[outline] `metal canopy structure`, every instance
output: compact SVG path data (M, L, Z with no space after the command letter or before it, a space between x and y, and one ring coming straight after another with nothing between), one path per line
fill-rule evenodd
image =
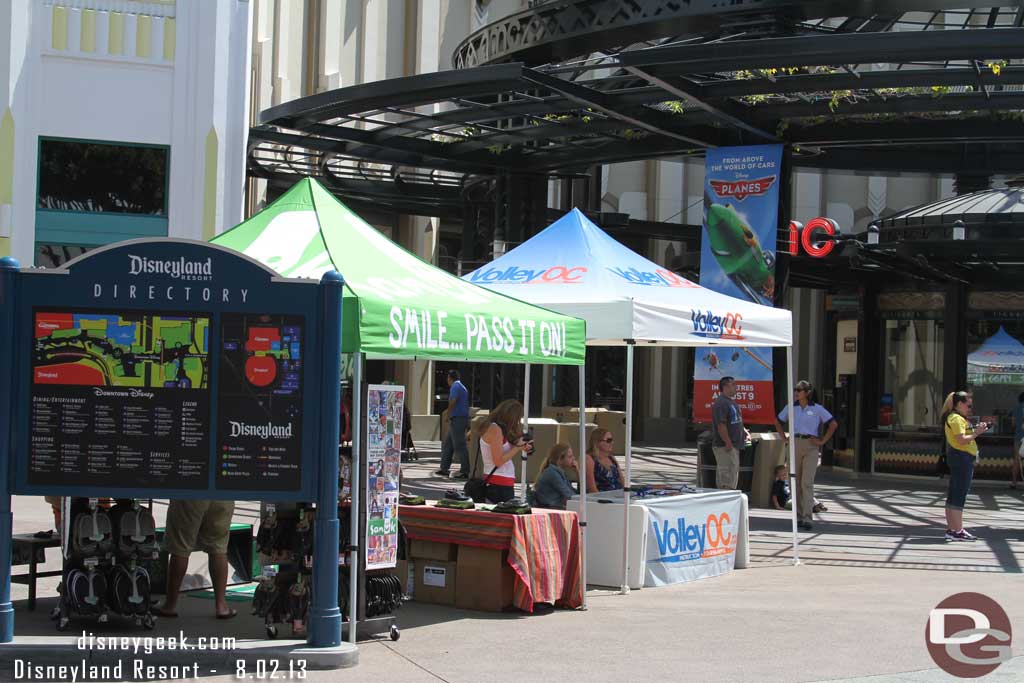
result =
M642 159L697 156L713 146L784 142L794 165L859 171L951 173L965 179L1021 171L1024 145L1024 8L1022 2L864 1L803 2L690 0L562 0L538 3L471 36L455 52L455 70L353 86L300 99L264 111L251 134L249 172L282 187L310 174L355 206L388 206L396 212L464 218L475 208L487 213L493 238L521 238L524 226L543 227L548 178L579 178L597 165Z

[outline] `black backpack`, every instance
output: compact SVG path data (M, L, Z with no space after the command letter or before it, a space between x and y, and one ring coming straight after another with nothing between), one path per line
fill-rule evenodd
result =
M70 529L70 550L73 557L80 560L88 558L105 558L109 556L113 548L113 538L111 521L109 514L97 508L90 511L81 512L74 516Z
M109 593L109 604L116 613L126 616L144 615L148 613L150 608L151 584L148 572L142 566L131 569L121 565L114 568L111 573Z
M65 582L68 603L74 612L83 616L104 614L107 610L106 597L108 592L107 581L103 573L94 569L83 570L78 568L69 570Z
M158 556L159 548L156 540L155 521L150 510L141 506L137 502L125 505L120 503L111 510L112 523L116 539L116 554L123 559L152 559Z

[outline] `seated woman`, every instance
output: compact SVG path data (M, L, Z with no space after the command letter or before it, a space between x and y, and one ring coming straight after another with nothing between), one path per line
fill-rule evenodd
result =
M515 469L512 461L517 452L522 451L527 455L533 451L533 442L523 442L522 428L523 404L513 399L503 401L489 413L488 419L482 422L479 429L479 446L486 486L486 500L491 503L499 503L515 498Z
M564 470L577 471L577 461L570 445L565 443L558 443L553 446L542 464L532 491L531 505L540 508L558 509L562 510L566 509L566 501L573 496L575 492Z
M590 494L605 491L618 490L623 488L623 479L617 462L612 452L614 439L610 431L598 428L592 432L588 441L587 456L587 489Z

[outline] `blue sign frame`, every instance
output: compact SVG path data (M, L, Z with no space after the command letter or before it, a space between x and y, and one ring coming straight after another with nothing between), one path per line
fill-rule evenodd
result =
M58 270L22 269L16 279L14 336L13 419L12 493L18 494L99 497L308 501L315 499L316 452L321 405L319 384L322 378L317 349L310 341L319 339L321 332L319 283L312 280L291 280L278 277L275 272L239 253L210 244L176 239L146 239L123 242L79 257ZM56 485L30 482L28 461L33 380L33 349L36 312L58 311L184 315L191 314L209 318L207 349L209 365L206 483L185 488L111 485ZM220 488L217 484L220 372L222 319L229 314L289 316L304 319L302 369L301 485L290 490Z
M309 645L328 648L340 644L341 624L336 577L340 523L337 516L343 277L335 271L326 272L321 281L285 279L256 261L226 248L192 240L156 238L127 241L88 253L55 270L21 269L13 258L0 259L0 644L13 639L13 608L10 600L11 494L93 497L315 501L320 511L315 529L314 584L309 623ZM74 312L100 312L108 316L106 334L94 337L82 331L79 354L87 354L86 340L112 354L111 333L122 347L129 338L109 325L123 323L122 314L163 316L180 322L182 316L192 316L189 341L183 348L180 342L167 353L166 339L143 351L150 366L142 384L110 397L114 402L129 398L152 401L154 396L172 397L152 424L171 425L179 417L178 438L185 442L185 407L174 414L177 389L192 389L195 379L185 371L186 356L201 364L200 390L205 383L206 404L188 402L190 414L205 413L209 429L205 444L195 445L204 435L191 423L187 447L205 452L205 477L188 489L165 484L183 479L163 473L143 485L31 483L29 467L33 388L48 383L80 393L71 402L87 406L88 388L100 397L97 387L75 374L75 362L38 365L47 377L36 374L36 333L53 330L53 310L74 324L59 329L75 329ZM269 316L282 325L276 343L294 343L284 367L288 386L274 385L286 395L287 416L301 415L299 477L291 477L287 487L252 489L217 485L222 353L239 350L222 344L221 333L225 316ZM262 459L289 465L288 443L296 430L273 422L231 425L232 438L286 441L284 446L260 448L271 453ZM116 422L108 405L93 410L93 435L102 420L108 436ZM251 386L272 386L259 380L259 372L272 372L266 363L247 363L244 370L253 372ZM47 415L40 417L73 431L81 416ZM195 335L197 317L206 318L205 357ZM252 344L275 343L260 336L268 327L248 327ZM137 378L125 362L123 347L117 357L123 377ZM274 390L251 391L263 407ZM149 451L150 474L157 464L166 453ZM118 433L110 443L126 438L145 439L149 435ZM166 367L169 356L177 366L175 376L168 381ZM259 480L283 479L265 466ZM53 394L42 399L59 406L63 398ZM128 410L122 412L121 430L128 430ZM74 357L68 348L60 348L56 356ZM161 373L155 380L151 374L154 362ZM291 392L298 381L299 403ZM104 446L88 445L93 453ZM133 388L147 395L130 395ZM99 318L85 314L94 325Z

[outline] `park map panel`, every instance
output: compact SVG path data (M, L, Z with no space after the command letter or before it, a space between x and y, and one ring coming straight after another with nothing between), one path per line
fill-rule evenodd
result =
M35 310L31 386L29 482L35 484L153 488L207 488L209 473L210 398L209 315L99 311Z
M221 365L218 395L217 489L260 491L293 491L302 488L302 370L304 363L303 339L305 334L303 317L290 315L236 314L224 313L221 319Z

